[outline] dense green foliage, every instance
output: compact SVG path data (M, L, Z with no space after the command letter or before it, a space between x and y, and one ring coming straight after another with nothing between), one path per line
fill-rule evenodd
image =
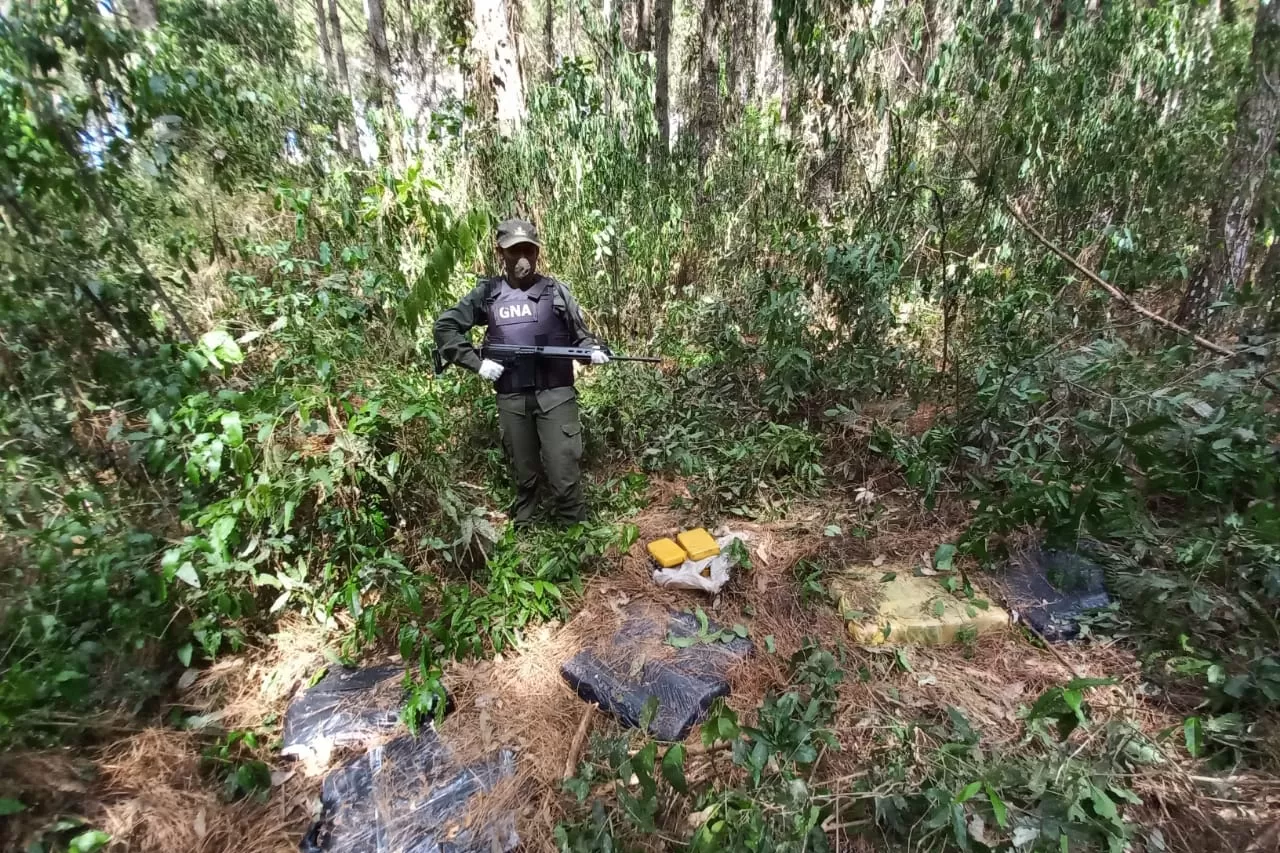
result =
M1190 743L1224 767L1266 764L1263 723L1280 705L1280 410L1260 380L1270 352L1219 358L1130 312L1080 277L1016 220L1015 210L1108 283L1158 308L1174 300L1203 250L1206 218L1248 67L1252 20L1197 3L894 3L887 12L826 0L777 0L772 7L781 87L740 103L723 79L715 139L683 133L669 152L658 142L650 58L591 16L583 20L598 54L566 57L527 94L528 119L510 135L496 132L471 104L450 102L433 115L426 148L403 170L343 153L337 129L353 122L353 101L309 59L294 21L267 0L163 2L157 28L139 29L87 2L16 4L0 21L0 202L0 745L41 744L67 737L65 721L101 709L147 710L182 668L217 658L292 611L332 626L350 656L379 645L418 662L413 715L433 714L445 661L503 651L531 624L567 616L585 578L636 541L628 516L642 504L648 476L679 476L704 516L779 517L796 498L851 496L869 470L899 473L924 511L960 498L976 506L958 550L988 569L1028 529L1102 560L1117 604L1090 628L1138 649L1149 677L1179 697ZM495 515L509 498L492 397L478 378L456 370L432 379L425 347L428 320L490 267L490 224L512 213L537 217L551 272L572 284L596 329L617 347L665 355L662 371L619 369L583 382L593 521L517 540ZM1032 844L1068 838L1120 850L1133 829L1116 811L1135 743L1132 731L1098 735L1114 766L1089 766L1057 744L1044 719L1087 722L1080 685L1067 685L1025 721L1045 759L984 757L962 712L921 726L939 756L925 785L906 771L918 724L893 735L889 758L861 792L875 826L905 843L919 822L929 844L971 847L971 815ZM815 645L792 661L793 690L768 697L751 727L721 710L703 729L707 744L728 740L743 786L698 792L690 849L823 850L836 804L804 772L827 742L843 663ZM577 783L615 782L621 815L597 809L556 832L564 850L590 850L653 831L661 797L686 795L682 750L603 744ZM867 404L900 399L937 405L926 429L854 428ZM235 763L240 744L229 739L209 752L238 794L256 791L263 768ZM1277 330L1264 309L1278 284L1260 274L1238 303ZM427 4L451 52L461 43L454 4ZM1280 212L1273 192L1260 214L1259 257L1272 246Z

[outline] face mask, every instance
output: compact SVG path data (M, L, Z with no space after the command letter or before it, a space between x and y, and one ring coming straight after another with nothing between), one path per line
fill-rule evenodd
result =
M528 258L519 258L516 262L511 270L511 272L515 279L520 280L528 279L533 274L533 264Z

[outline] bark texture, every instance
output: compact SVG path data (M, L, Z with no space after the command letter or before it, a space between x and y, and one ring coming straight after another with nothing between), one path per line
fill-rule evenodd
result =
M670 150L670 46L673 6L672 0L655 0L653 20L654 26L655 76L655 111L657 119L661 151L665 156Z
M510 27L506 0L474 0L473 9L474 36L472 44L478 55L476 88L491 115L497 122L500 130L508 132L521 124L525 116L524 90L515 40Z
M381 109L383 126L392 166L398 172L403 170L405 163L404 144L400 134L395 84L390 61L390 52L386 35L386 27L383 0L366 0L368 12L368 25L370 45L374 63L377 98Z
M1243 281L1249 267L1257 230L1258 210L1280 127L1280 0L1270 0L1259 6L1251 50L1251 71L1249 87L1242 95L1238 108L1236 133L1229 152L1220 193L1210 215L1207 252L1191 276L1176 318L1178 323L1193 329L1205 327L1209 323L1213 305L1231 296Z
M324 0L313 0L313 6L315 15L318 46L326 73L331 80L335 79L335 72L333 62L333 58L328 30L328 21L324 5Z
M721 105L719 96L721 57L721 37L724 27L723 0L704 0L700 18L697 51L698 73L696 112L694 126L699 162L704 165L714 149L720 124Z

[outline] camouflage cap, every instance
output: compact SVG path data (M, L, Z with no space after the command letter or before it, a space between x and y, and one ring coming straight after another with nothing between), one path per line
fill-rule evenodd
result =
M540 248L537 231L534 225L528 221L516 219L509 219L499 225L497 231L497 244L500 248L507 249L521 243L529 243Z

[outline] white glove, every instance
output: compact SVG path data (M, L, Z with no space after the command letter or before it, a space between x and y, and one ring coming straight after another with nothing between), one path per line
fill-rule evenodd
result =
M596 347L592 349L591 356L591 363L594 365L600 365L608 363L610 360L609 356L601 347Z
M484 359L478 370L478 374L487 381L496 382L502 375L504 371L504 366L497 362L488 359Z

